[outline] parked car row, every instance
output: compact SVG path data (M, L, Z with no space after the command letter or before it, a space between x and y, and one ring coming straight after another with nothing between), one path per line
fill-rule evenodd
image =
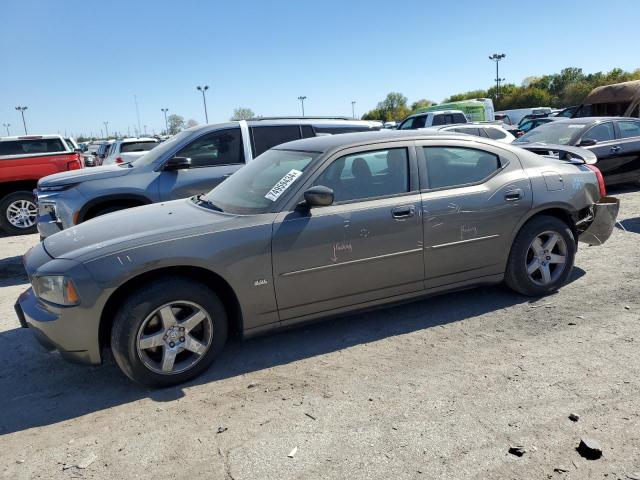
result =
M324 317L462 288L504 282L519 294L541 296L559 289L571 276L578 240L597 246L611 236L619 204L607 194L593 154L583 149L564 145L548 146L558 154L541 151L538 144L521 144L534 152L478 135L422 129L379 132L365 122L327 120L273 119L193 127L164 142L136 162L49 176L38 183L41 232L48 238L25 254L24 263L32 286L17 299L16 310L21 326L30 328L47 349L57 349L64 358L86 364L99 364L110 349L118 366L132 380L155 387L172 385L199 376L219 356L230 334L250 336ZM84 221L106 209L119 210L133 202L153 204ZM469 128L490 132L494 128L484 124L464 124ZM367 132L326 135L363 130Z

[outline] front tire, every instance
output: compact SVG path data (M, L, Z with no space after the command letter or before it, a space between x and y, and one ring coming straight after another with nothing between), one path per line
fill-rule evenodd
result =
M555 291L565 284L571 273L574 264L576 249L576 244L574 236L570 228L566 223L555 217L543 215L529 220L520 230L512 246L505 275L505 283L512 289L519 293L529 296L543 296Z
M228 326L225 308L215 293L200 282L180 277L170 277L149 284L132 293L124 302L116 314L111 334L111 347L116 363L127 376L138 383L153 387L165 387L181 383L196 377L206 370L223 349L227 338Z
M17 191L6 196L0 200L0 227L6 232L12 235L30 234L37 232L37 208L35 198L31 192L25 191Z

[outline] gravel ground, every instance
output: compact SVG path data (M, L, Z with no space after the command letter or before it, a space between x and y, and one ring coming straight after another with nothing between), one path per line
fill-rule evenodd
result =
M80 478L339 479L439 478L454 479L640 479L640 356L638 326L640 315L640 190L619 190L621 226L604 247L580 248L571 282L555 295L539 299L521 297L500 286L450 294L402 306L355 315L232 345L202 378L180 387L159 391L144 389L126 380L112 364L91 368L73 365L41 350L28 330L19 329L12 305L27 283L20 266L20 256L38 237L0 237L0 412L0 475L7 478ZM575 449L584 435L598 440L604 453L599 460L584 460ZM509 447L521 445L527 450L521 458L508 453ZM581 416L576 423L567 418L572 412Z

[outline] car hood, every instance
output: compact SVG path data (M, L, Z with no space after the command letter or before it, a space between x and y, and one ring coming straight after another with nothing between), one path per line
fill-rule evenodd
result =
M97 180L107 178L117 177L129 174L132 170L131 168L114 165L112 166L106 166L78 169L46 176L39 180L38 187L45 187L60 186L78 183L91 180Z
M76 260L82 262L127 249L213 231L232 228L240 217L215 211L195 205L189 198L173 201L142 206L124 210L98 217L50 236L44 240L44 247L48 254L54 258L63 258Z

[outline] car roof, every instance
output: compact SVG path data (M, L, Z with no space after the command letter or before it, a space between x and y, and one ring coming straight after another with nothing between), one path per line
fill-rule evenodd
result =
M140 137L138 138L126 138L119 140L123 143L148 142L157 142L158 140L154 138L146 137Z
M345 117L267 117L259 119L250 119L245 121L249 127L262 126L304 125L341 125L368 126L371 128L382 125L380 121L375 121L352 119ZM225 123L200 125L192 127L186 130L194 132L203 131L207 131L215 129L236 128L240 125L240 121L223 122Z
M563 123L574 124L581 124L588 125L607 121L618 120L633 120L638 121L638 118L628 117L604 116L602 117L582 117L572 118L552 117L557 119L552 123L565 124Z
M8 136L0 137L0 141L6 141L27 140L31 140L50 139L54 138L61 139L64 137L57 134L48 134L46 135L30 135L12 136Z
M434 130L430 131L426 130L384 130L368 132L346 133L335 135L326 135L298 140L279 145L272 148L279 150L293 150L323 153L335 150L370 144L387 142L392 141L408 141L425 139L425 137L438 137L438 139L446 139L467 140L471 137L465 134L442 132Z

